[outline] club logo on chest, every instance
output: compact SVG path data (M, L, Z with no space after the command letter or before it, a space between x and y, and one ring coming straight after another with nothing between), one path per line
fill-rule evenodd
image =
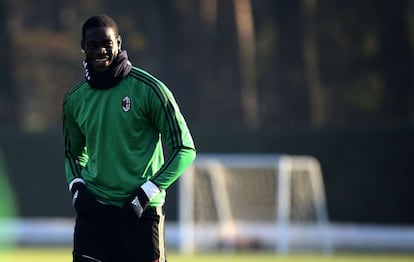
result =
M125 96L122 100L122 109L124 112L128 112L130 110L131 106L131 100L129 96Z

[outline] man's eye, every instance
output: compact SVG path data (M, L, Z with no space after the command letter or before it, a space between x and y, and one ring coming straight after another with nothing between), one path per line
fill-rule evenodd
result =
M104 44L104 47L108 48L112 48L113 46L113 42L108 42Z
M113 46L113 42L111 41L107 42L104 42L99 44L97 43L86 43L85 48L85 49L90 50L98 48L112 48Z
M90 43L86 43L85 48L91 50L89 49L93 49L96 48L96 44Z

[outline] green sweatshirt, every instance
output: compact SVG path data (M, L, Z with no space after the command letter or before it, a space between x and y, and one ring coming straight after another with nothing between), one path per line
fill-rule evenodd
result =
M165 200L165 191L185 170L195 158L196 154L194 143L186 123L172 94L164 84L143 70L133 67L130 73L114 87L107 89L92 89L86 81L79 82L65 96L63 107L63 129L64 137L66 178L68 183L77 178L83 178L89 191L93 193L97 199L106 203L121 206L127 197L146 181L150 180L160 188L161 192L149 203L153 206L161 206ZM164 162L162 139L168 148L168 156Z

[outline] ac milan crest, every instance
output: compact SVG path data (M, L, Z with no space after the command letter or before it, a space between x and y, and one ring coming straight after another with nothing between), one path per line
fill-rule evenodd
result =
M131 106L131 98L130 100L129 96L125 96L122 100L122 108L124 112L128 112L130 110Z

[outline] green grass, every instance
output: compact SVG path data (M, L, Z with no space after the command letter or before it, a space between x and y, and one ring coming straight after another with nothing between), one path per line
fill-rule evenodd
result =
M198 254L193 256L187 255L181 255L177 253L171 252L168 255L168 262L254 262L261 262L265 261L276 262L359 262L407 262L414 261L414 253L408 254L389 254L375 253L371 254L365 253L359 253L355 254L347 253L343 253L331 255L309 254L305 254L277 255L273 253L239 253L229 254L212 253ZM27 248L23 249L19 249L0 252L0 262L62 262L71 262L71 249L61 248L46 249L42 248L32 249Z

